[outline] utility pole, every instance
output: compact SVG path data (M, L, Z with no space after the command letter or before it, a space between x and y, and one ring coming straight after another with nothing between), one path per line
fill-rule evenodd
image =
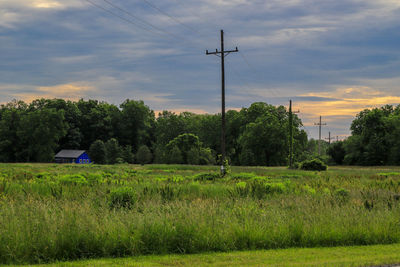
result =
M314 125L318 125L319 127L319 135L318 150L318 154L321 155L321 130L322 126L326 126L328 124L324 123L323 125L322 120L322 116L320 116L320 120L319 123L314 123Z
M329 137L328 138L324 138L329 141L329 146L331 143L331 138L332 140L331 136L331 132L329 132Z
M221 173L225 175L225 171L224 166L226 154L225 147L225 92L225 56L226 56L231 53L237 52L239 51L237 46L235 50L229 50L225 51L224 48L224 32L225 31L221 30L221 49L219 52L217 48L215 52L210 52L206 49L206 55L215 55L220 57L221 59L221 112L222 117L221 134L221 155L222 153L221 162Z
M293 164L293 126L293 113L298 113L301 111L292 111L292 100L290 100L289 103L289 168L292 168Z

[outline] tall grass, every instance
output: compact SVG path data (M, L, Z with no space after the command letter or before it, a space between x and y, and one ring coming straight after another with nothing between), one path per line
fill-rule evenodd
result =
M400 242L400 201L398 196L400 175L377 175L373 170L357 176L357 172L346 172L331 170L325 174L305 172L258 169L253 169L253 174L240 174L241 170L231 177L209 180L196 179L199 175L186 169L169 172L167 168L163 169L123 166L114 169L91 167L79 168L79 172L72 171L69 165L19 167L15 165L3 166L0 176L0 191L0 263L38 263L86 258L127 256L149 254L184 253L298 247L383 244ZM77 183L70 180L72 174L79 178Z

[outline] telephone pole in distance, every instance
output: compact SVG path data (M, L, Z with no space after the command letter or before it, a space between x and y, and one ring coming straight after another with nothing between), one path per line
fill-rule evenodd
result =
M321 155L321 130L322 126L326 126L327 125L326 123L322 123L322 116L320 116L320 118L319 123L314 123L314 125L318 125L319 127L319 135L318 150L318 154Z
M289 167L292 168L293 164L293 153L294 155L293 148L293 113L300 113L300 111L292 111L292 100L290 100L289 103Z
M328 138L324 138L329 141L329 146L331 144L331 140L332 140L331 136L331 132L329 132L329 137Z
M224 166L226 156L225 145L225 90L225 56L226 56L231 53L237 52L239 51L237 46L235 50L229 50L225 51L224 48L224 32L225 31L221 30L221 50L216 49L215 52L210 52L206 49L206 55L215 55L220 57L221 59L221 97L222 95L221 106L222 123L221 132L221 155L222 153L221 162L221 173L225 175L225 171Z

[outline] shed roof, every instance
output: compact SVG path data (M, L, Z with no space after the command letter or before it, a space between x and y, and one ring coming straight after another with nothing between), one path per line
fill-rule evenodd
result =
M85 150L62 150L56 154L55 157L58 158L77 158L83 154L84 152L85 154Z

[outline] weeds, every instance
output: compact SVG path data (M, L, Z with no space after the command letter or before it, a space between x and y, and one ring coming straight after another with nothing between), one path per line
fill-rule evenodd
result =
M215 167L150 165L146 167L123 165L116 168L108 166L42 165L8 165L2 164L0 179L0 264L15 263L38 263L85 258L126 256L146 254L185 253L295 247L310 247L379 244L400 242L400 229L397 224L400 211L399 176L379 174L381 170L361 169L331 169L325 173L309 172L279 168L264 168L232 167L232 173L221 178Z

